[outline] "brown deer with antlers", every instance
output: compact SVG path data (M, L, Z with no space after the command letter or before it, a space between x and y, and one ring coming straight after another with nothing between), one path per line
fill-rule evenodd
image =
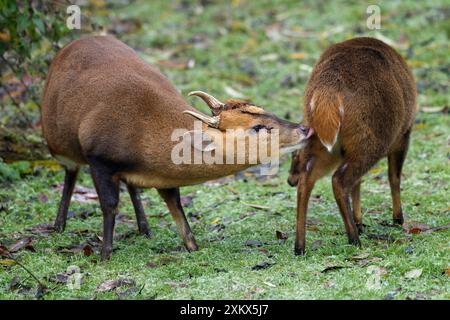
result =
M176 142L171 139L173 131L178 128L186 128L188 134L192 133L195 118L203 122L202 131L217 141L224 139L227 129L241 129L256 132L263 130L269 132L273 129L279 130L279 148L287 152L303 147L310 131L304 126L283 120L259 107L248 102L232 100L222 103L211 95L198 91L192 93L205 101L213 112L213 116L204 115L190 106L166 78L155 68L144 62L129 46L109 36L94 36L75 41L63 48L54 59L47 77L41 108L43 132L52 155L65 167L65 179L63 192L55 224L56 231L64 231L68 208L80 166L88 164L98 194L104 220L102 258L108 259L112 250L113 233L119 200L119 182L126 183L135 211L140 233L150 236L150 231L139 196L137 188L156 188L166 203L175 221L187 249L191 251L198 248L180 203L179 187L199 183L234 173L255 164L250 162L227 164L174 164L172 157L172 151ZM213 153L219 150L192 147L192 153ZM221 153L227 158L226 149Z

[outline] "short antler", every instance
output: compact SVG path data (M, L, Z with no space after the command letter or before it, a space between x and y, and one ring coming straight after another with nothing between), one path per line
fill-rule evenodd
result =
M189 114L205 123L209 126L214 128L218 128L219 126L220 121L219 117L215 116L211 117L212 116L207 116L201 113L188 110L182 112L188 114Z
M216 115L220 114L223 109L225 105L225 104L209 94L202 91L193 91L188 94L188 96L192 96L194 95L199 97L203 99L205 102L210 108L214 115Z

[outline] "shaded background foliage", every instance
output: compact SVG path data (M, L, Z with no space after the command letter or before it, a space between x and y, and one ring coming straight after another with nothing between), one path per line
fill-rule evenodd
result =
M52 0L0 0L0 113L0 180L17 180L23 174L31 172L31 167L27 160L47 159L48 155L45 145L39 135L39 104L47 71L55 53L67 43L83 34L98 30L98 25L88 19L86 15L82 16L83 29L79 30L70 30L66 24L67 14L66 10L69 5L74 4L84 5L84 14L98 7L107 8L106 2L100 1L89 2L83 1ZM114 7L114 1L108 7Z

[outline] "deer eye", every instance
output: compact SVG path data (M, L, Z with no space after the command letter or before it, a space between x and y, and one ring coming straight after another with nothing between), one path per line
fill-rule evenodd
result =
M262 129L266 127L263 125L256 125L252 127L253 130L257 132L258 132Z
M264 126L266 125L256 125L251 128L256 132L259 132L260 130L265 129L266 129L269 133L272 128L270 127Z

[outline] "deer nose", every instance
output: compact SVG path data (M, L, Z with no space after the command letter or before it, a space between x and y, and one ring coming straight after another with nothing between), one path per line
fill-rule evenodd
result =
M307 127L303 125L299 125L299 129L301 133L305 136L305 139L309 139L314 133L315 132L313 128L311 127Z

